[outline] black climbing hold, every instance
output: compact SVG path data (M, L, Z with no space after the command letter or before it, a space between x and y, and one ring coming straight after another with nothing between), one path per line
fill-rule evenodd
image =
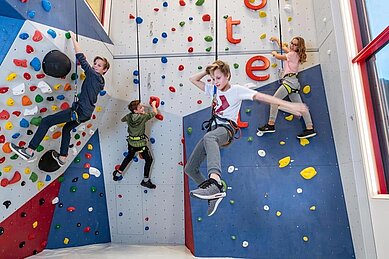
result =
M11 201L7 200L8 201L4 201L3 204L6 208L7 210L11 204Z
M71 62L70 60L65 54L58 50L51 50L51 51L47 53L43 59L42 66L44 73L50 76L57 78L65 77L70 71L71 69Z

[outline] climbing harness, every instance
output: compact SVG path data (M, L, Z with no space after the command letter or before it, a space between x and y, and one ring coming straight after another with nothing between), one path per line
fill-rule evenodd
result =
M148 139L147 135L144 134L140 136L129 136L127 137L129 140L136 141L147 139L148 141L149 137Z
M298 89L296 89L290 86L287 82L288 82L287 77L296 78L298 77L298 74L296 73L287 73L289 74L285 74L283 78L281 80L282 84L286 89L288 93L288 94L295 93L299 93L300 90Z
M218 127L220 126L226 128L229 136L228 142L222 145L223 146L227 146L231 143L234 138L238 140L241 136L241 131L239 126L234 121L224 118L221 117L216 114L216 102L217 104L216 93L217 89L215 85L214 86L213 97L212 102L211 117L210 119L203 122L202 125L202 130L207 130L207 132L214 130ZM216 121L221 121L226 123L219 123ZM235 135L238 134L238 136Z

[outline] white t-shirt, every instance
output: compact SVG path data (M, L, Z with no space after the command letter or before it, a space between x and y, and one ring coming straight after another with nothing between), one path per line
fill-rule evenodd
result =
M254 90L238 85L231 85L230 89L224 92L221 91L216 88L216 106L215 110L217 116L237 122L238 114L240 110L242 101L245 100L251 100L252 102L254 96L257 92ZM212 98L214 93L214 85L210 84L205 84L205 94ZM218 124L225 124L228 122L218 121Z

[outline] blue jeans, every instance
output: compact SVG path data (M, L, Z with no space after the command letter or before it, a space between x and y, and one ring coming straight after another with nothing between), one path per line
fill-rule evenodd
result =
M186 174L194 180L198 185L207 179L198 171L201 164L207 157L207 166L208 178L211 173L215 173L221 176L221 160L220 149L227 143L229 139L229 135L228 130L224 127L220 126L206 133L203 137L197 144L194 149L187 162L184 170Z
M28 147L34 150L36 150L45 136L49 128L52 126L63 123L66 123L62 130L62 134L60 152L60 156L67 156L70 142L70 134L71 130L80 124L76 121L72 120L72 109L67 109L62 111L61 111L43 118L38 128L30 142ZM90 118L82 118L79 112L79 121L83 122Z

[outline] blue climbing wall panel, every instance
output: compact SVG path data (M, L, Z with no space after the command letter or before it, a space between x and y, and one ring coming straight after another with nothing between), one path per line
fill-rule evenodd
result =
M246 101L242 104L241 119L249 123L249 127L242 130L242 137L227 148L222 150L222 177L227 186L227 194L214 215L207 218L207 201L190 198L193 230L194 256L225 256L249 258L340 258L355 258L353 246L333 139L320 66L319 65L299 73L302 86L310 84L312 90L308 95L302 94L303 101L309 106L315 127L319 135L311 139L304 147L295 136L302 131L304 125L302 121L295 118L290 122L284 118L289 115L279 111L276 126L276 133L266 134L261 137L256 136L256 128L266 123L268 118L269 106L261 103ZM185 144L187 157L191 153L195 145L204 133L201 129L201 122L209 118L210 110L206 109L184 117ZM300 175L301 170L312 166L318 174L308 181ZM279 85L275 82L259 89L264 93L273 94ZM285 168L279 168L279 160L287 156L291 156L291 163ZM189 184L190 189L198 188L190 179ZM265 156L258 156L259 149L265 151ZM200 169L206 175L205 162ZM193 129L190 135L187 130L188 126Z
M0 48L0 65L1 65L9 50L9 49L12 45L14 40L17 36L20 29L23 25L24 24L24 20L14 19L16 18L11 18L3 16L0 16L0 43L1 41ZM12 12L12 9L8 11Z
M81 151L78 156L68 168L64 174L59 180L62 181L59 196L59 201L55 210L50 231L47 248L51 249L56 248L79 246L90 244L103 243L110 242L110 235L108 215L104 182L104 178L101 173L98 177L94 174L89 174L88 165L102 172L101 156L98 133L97 131L90 139L88 143ZM73 207L74 211L69 211ZM92 148L90 151L87 147Z
M28 1L24 4L19 0L0 0L0 16L4 16L22 19L25 19L51 26L59 29L76 31L76 22L77 24L77 30L78 34L101 41L112 44L112 42L109 38L106 33L89 8L84 0L51 1L50 0L40 1ZM42 6L42 2L53 2L50 12L45 11ZM75 7L77 4L77 18L76 20ZM34 16L32 17L28 15L34 12Z

